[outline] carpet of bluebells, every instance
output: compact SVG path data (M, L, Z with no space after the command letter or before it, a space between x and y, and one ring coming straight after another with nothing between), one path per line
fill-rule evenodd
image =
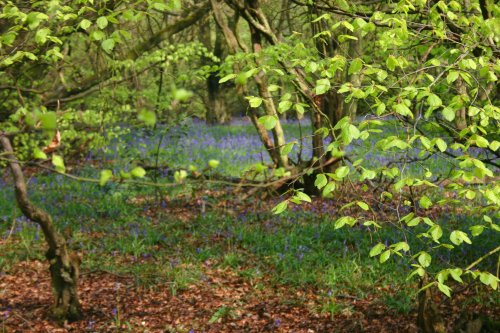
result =
M199 278L199 272L180 264L203 262L209 259L233 268L242 267L244 274L257 275L270 271L276 281L293 285L315 285L327 293L347 291L351 294L361 295L372 289L374 284L382 282L402 286L393 301L398 310L410 311L411 291L403 287L410 264L400 257L383 266L366 255L373 243L372 235L365 226L336 230L332 226L332 217L336 212L326 201L307 210L297 207L279 216L255 211L253 206L230 214L207 211L199 201L189 206L189 219L181 221L173 214L148 214L159 202L135 201L138 197L151 197L155 190L116 184L110 184L102 187L97 184L74 181L61 175L41 174L29 177L28 181L32 199L52 214L59 228L71 227L74 231L71 247L85 251L84 269L102 269L135 275L138 281L157 283L149 280L156 270L162 270L161 276L179 286L184 286ZM257 162L269 163L269 158L250 123L239 119L229 126L210 126L197 122L190 122L171 128L161 128L153 134L151 130L133 131L108 147L88 154L86 162L111 160L117 171L139 161L149 164L154 162L159 151L159 165L165 166L163 171L166 176L169 171L194 165L202 170L210 159L219 160L218 173L239 177L242 170ZM17 260L42 257L43 251L36 250L43 247L39 228L26 220L15 207L12 186L8 176L0 177L0 238L16 237L20 242L0 257L0 273ZM491 238L468 247L461 246L455 251L444 251L438 255L443 263L448 263L453 255L455 265L460 257L465 264L494 246L495 240L493 233ZM374 167L382 166L399 157L391 153L383 155L373 153L374 137L364 142L356 142L347 148L347 154L363 157ZM301 131L306 134L311 125L306 122L289 121L285 125L288 141L299 140ZM447 173L454 165L438 156L422 162L435 173ZM399 229L384 228L376 237L389 245L404 238ZM455 225L472 223L468 217L455 215L447 222L451 228ZM301 156L305 160L311 157L311 147L307 140L303 140ZM83 170L76 171L83 175L97 177L99 171L88 164ZM125 255L130 257L136 264L120 263L115 257ZM171 269L166 273L157 262L168 262ZM292 158L297 159L300 145L296 145ZM216 205L215 199L205 198L208 204ZM160 202L160 209L173 203ZM423 172L421 165L415 167L415 172ZM153 274L144 277L145 270ZM418 147L412 154L418 155Z
M204 168L209 160L214 159L220 161L218 172L224 175L239 177L242 172L255 163L269 163L270 159L255 130L249 121L245 119L237 119L226 125L208 126L203 122L190 120L174 127L166 127L160 126L154 131L146 129L134 130L103 149L89 153L87 160L111 160L115 162L124 162L137 161L155 163L158 153L158 165L165 166L164 172L173 169L187 168L191 165L196 167L200 170ZM421 162L409 163L418 159L423 147L417 141L414 148L403 153L391 150L383 152L375 148L375 144L378 140L391 135L396 135L406 139L408 134L394 127L386 126L381 133L371 133L370 137L364 141L360 139L354 141L345 148L346 155L353 161L360 158L364 159L363 166L374 168L390 165L395 165L415 175L422 176L427 169L438 175L445 175L456 166L454 161L442 153L435 154ZM292 151L289 155L293 162L310 160L312 155L312 146L310 137L311 125L308 120L289 120L283 122L287 142L296 142ZM462 153L448 148L448 152L455 154ZM479 151L469 151L470 154L479 155ZM329 138L324 141L326 147L330 143ZM120 163L116 163L116 169L120 168Z

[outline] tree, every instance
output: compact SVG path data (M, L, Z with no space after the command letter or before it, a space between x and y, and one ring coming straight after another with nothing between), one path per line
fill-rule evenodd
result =
M425 246L413 253L413 275L421 277L421 288L419 323L425 332L435 332L443 330L433 307L429 305L428 288L434 286L449 297L452 289L446 284L449 278L461 283L463 275L496 289L499 281L491 272L471 270L483 259L498 252L499 248L492 249L477 261L465 267L433 271L431 265L432 253L438 249L452 249L472 242L468 234L458 227L449 231L449 240L442 239L445 227L431 218L428 209L433 206L457 205L456 196L468 213L477 216L482 221L468 229L473 237L479 237L484 229L500 230L493 218L498 218L499 186L494 174L498 167L500 145L498 141L500 113L498 107L499 6L489 1L434 1L366 2L291 0L295 7L287 10L306 15L305 28L287 37L276 31L267 14L276 8L271 2L227 0L224 4L248 23L248 40L253 46L252 54L233 58L222 80L234 79L239 84L252 77L257 85L258 96L248 96L253 121L276 166L290 169L295 164L294 179L302 178L301 190L292 192L286 200L274 208L276 213L283 211L289 204L312 200L306 193L315 193L305 184L313 182L325 197L348 181L359 181L393 205L398 212L402 204L413 208L395 222L411 228L423 222L428 226L415 237L426 240ZM305 164L290 161L281 149L288 146L277 115L294 109L309 112L312 126L313 159ZM356 140L364 141L382 131L386 131L389 123L399 130L395 135L381 135L374 144L375 154L384 155L389 151L399 157L374 169L362 156L347 156L347 148ZM416 176L404 168L405 163L416 163L430 158L445 159L455 166L450 174L433 173L429 170ZM377 244L370 253L384 263L394 254L411 253L408 243L404 241L389 245ZM344 216L337 220L335 228L362 223L367 226L383 227L378 221L368 220L362 213L357 216ZM236 30L232 30L219 19L228 44L235 48L243 43ZM368 203L360 199L349 204L358 206L363 213L382 203L376 199ZM212 1L214 16L223 16L220 2ZM277 83L280 95L270 95L271 83ZM273 133L274 141L268 140L261 124ZM257 116L257 111L263 105L265 115ZM323 143L324 137L331 138L328 146Z
M172 1L169 5L159 2L134 2L132 7L128 2L111 2L94 5L92 1L68 1L61 2L45 1L29 4L19 1L0 2L2 9L0 16L0 95L3 101L3 107L0 113L0 141L3 152L0 157L10 167L14 180L17 204L26 217L39 225L43 231L48 248L46 256L49 263L55 300L51 313L57 321L74 320L81 318L82 312L78 299L77 286L81 257L69 249L66 238L57 230L50 215L30 201L21 164L32 159L47 160L49 155L56 172L65 173L64 160L58 151L61 140L67 144L66 151L78 151L82 147L70 142L72 138L94 141L101 145L104 135L97 139L98 135L113 131L111 126L119 120L123 121L124 114L101 113L97 121L92 106L99 92L106 99L106 89L116 89L118 85L133 83L139 74L136 70L145 73L167 57L148 52L165 40L191 26L206 13L207 3L191 7L173 20L166 13L179 12L180 1ZM151 23L146 20L155 15L163 17L154 28L150 26L144 39L137 44L127 44L133 35ZM154 123L155 117L149 117L151 110L141 120ZM174 99L183 100L183 96L178 91ZM131 119L126 107L125 118ZM139 170L133 174L140 176L144 173ZM134 67L130 70L130 63L135 61ZM86 112L94 114L87 118ZM134 112L133 119L138 117Z
M248 105L248 115L272 161L273 185L284 191L287 198L273 210L279 214L291 204L312 201L311 194L334 197L337 187L352 190L357 197L345 206L345 214L335 221L335 228L361 224L375 231L386 226L377 215L379 207L388 207L394 212L389 222L397 224L408 239L420 242L414 249L406 239L392 244L377 243L369 253L383 262L395 256L407 256L421 285L419 323L426 333L443 330L428 295L434 287L450 297L452 279L459 283L476 279L496 290L499 279L487 270L473 270L500 248L490 249L473 263L434 270L435 251L448 250L479 241L484 230L499 231L500 188L495 174L499 167L500 111L498 107L499 6L492 1L404 1L284 0L280 2L259 0L156 1L91 3L70 0L63 2L43 1L28 7L21 1L4 3L0 19L0 94L4 107L0 112L0 138L4 152L1 157L10 167L15 180L17 202L26 216L42 226L46 239L56 300L53 312L58 319L75 319L81 314L77 296L78 256L72 254L48 215L33 205L28 197L20 163L35 158L51 161L59 173L66 169L57 142L67 142L67 150L106 143L104 133L118 134L114 125L124 121L152 126L175 115L192 93L177 85L188 86L210 104L209 121L222 121L226 102L222 90L232 87ZM284 114L309 116L312 130L306 134L313 151L311 158L291 154L297 142L288 140L282 121ZM457 207L479 219L467 230L458 224L451 230L431 214L431 207ZM448 172L430 170L408 171L407 165L433 158L445 160L454 168ZM375 156L388 157L386 162L377 164L356 153L356 146L369 140ZM100 184L119 177L110 170L102 170ZM190 73L174 77L166 89L163 76L182 72Z

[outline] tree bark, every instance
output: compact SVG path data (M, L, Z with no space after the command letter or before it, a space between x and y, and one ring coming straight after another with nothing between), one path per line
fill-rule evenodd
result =
M230 121L231 116L224 96L222 87L220 83L219 71L210 73L206 81L207 86L208 100L207 106L206 119L209 124L222 124ZM223 36L220 28L216 23L215 28L215 38L214 45L212 48L210 37L210 28L208 22L204 22L200 28L200 35L202 35L202 40L207 49L212 49L214 55L222 61L223 57L222 40Z
M79 256L69 251L66 240L55 228L50 215L42 209L34 205L29 198L26 184L21 166L15 156L12 146L8 137L0 135L0 142L6 155L14 180L16 201L20 209L27 218L41 226L49 250L45 253L50 265L50 269L54 299L54 304L51 309L51 314L55 320L61 323L67 320L72 321L82 318L82 310L78 298L77 289L77 285L81 260Z
M236 25L235 23L232 30L226 20L225 15L222 8L222 4L220 0L210 0L215 21L221 30L225 38L228 48L230 54L234 54L237 52L241 45L238 40L236 31ZM262 124L258 122L258 116L255 109L251 108L249 110L249 116L257 131L260 139L275 164L279 165L279 154L275 154L277 150L267 131ZM245 86L241 86L237 89L238 95L246 94ZM235 72L239 72L239 68L235 66Z
M432 301L431 292L430 288L419 292L418 297L418 306L417 325L420 332L425 333L446 333L446 329L442 318L436 306ZM427 279L422 278L420 282L419 288L425 285Z

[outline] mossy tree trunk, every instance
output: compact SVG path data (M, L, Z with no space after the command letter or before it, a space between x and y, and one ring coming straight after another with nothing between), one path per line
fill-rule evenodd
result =
M40 225L44 235L48 248L46 257L49 262L54 298L54 303L51 309L51 314L55 320L61 323L67 320L72 321L82 318L82 310L78 299L77 286L79 271L81 260L79 256L69 251L66 240L55 228L50 215L46 212L33 204L28 197L27 187L21 167L15 156L11 143L8 137L0 134L0 142L6 155L14 180L16 200L19 207L25 216L32 221Z

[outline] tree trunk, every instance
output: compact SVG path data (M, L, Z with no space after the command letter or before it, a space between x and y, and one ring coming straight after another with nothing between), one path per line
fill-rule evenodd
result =
M466 128L467 126L467 111L465 106L464 106L457 110L456 109L455 119L455 123L456 129L460 131ZM465 83L463 79L459 76L455 82L456 88L458 93L462 96L466 96L467 94L467 88Z
M286 144L285 136L276 108L274 101L268 88L269 84L268 85L267 75L262 71L253 77L258 88L259 94L263 101L263 105L267 115L272 116L276 118L276 124L272 131L274 142L274 150L273 155L278 161L278 167L288 167L288 156L280 154L280 148ZM250 23L249 22L250 34L254 53L259 54L262 50L262 37L261 32ZM259 12L259 1L252 0L248 2L254 20L259 21L259 17L255 13ZM259 64L259 59L255 59L258 66Z
M214 72L211 72L206 81L208 100L206 114L206 122L213 125L216 124L220 124L228 122L231 118L223 92L222 86L219 82L220 79L218 70ZM223 37L221 29L216 23L215 26L215 40L213 46L211 40L211 32L209 19L200 22L199 38L207 49L212 51L212 52L222 63L223 57L222 39ZM209 65L219 65L208 58Z
M432 301L431 292L430 288L419 292L418 297L418 306L417 325L420 332L425 333L446 333L446 329L442 318L440 315L436 306ZM425 285L426 278L422 278L420 282L419 288Z
M77 284L81 260L78 255L70 253L66 240L54 227L51 216L46 212L33 204L28 197L27 187L21 167L14 154L9 138L5 136L0 136L0 142L6 154L15 184L15 192L17 204L25 216L32 221L40 225L49 248L45 256L49 262L51 275L54 298L54 304L51 309L51 314L55 320L61 323L67 320L72 321L82 318L82 310L78 299L77 290Z
M349 41L349 55L353 58L362 57L363 53L363 36L359 31L355 31L354 36L358 39ZM354 122L356 119L358 108L358 98L352 98L348 103L344 103L344 110L343 112L345 116L349 116ZM348 74L347 81L352 83L353 87L357 88L361 87L363 76L361 73L351 73L353 74ZM345 72L348 72L348 68L346 68Z
M222 4L220 0L211 0L213 15L214 13L214 19L224 35L228 48L230 54L235 54L240 47L246 49L238 40L236 31L237 23L236 19L231 29L227 22L222 8ZM250 118L255 126L261 141L265 147L274 163L277 165L284 164L279 153L279 147L276 147L277 140L272 141L267 131L262 124L258 122L258 115L255 108L249 108L249 114ZM244 84L237 89L238 94L247 94ZM261 91L259 86L259 92L266 94L267 90L267 96L271 96L266 86L263 86ZM264 105L270 106L265 103L273 102L271 98L267 99L262 96L264 100ZM235 66L235 73L240 69ZM261 85L264 84L261 80ZM274 113L276 113L275 108L274 109Z

